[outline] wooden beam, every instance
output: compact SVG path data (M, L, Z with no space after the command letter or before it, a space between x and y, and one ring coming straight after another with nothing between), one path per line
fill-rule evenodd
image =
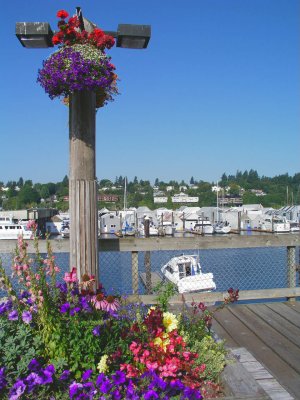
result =
M239 292L239 300L248 300L271 299L281 298L300 297L300 287L296 288L277 288L273 289L251 290L243 290ZM211 292L207 293L190 293L182 295L178 295L174 296L170 299L169 303L174 304L180 304L184 301L188 303L195 302L204 302L208 303L223 302L226 297L228 296L228 292ZM136 296L128 296L129 301L139 301L145 304L153 304L157 303L156 298L158 297L155 295L142 295Z

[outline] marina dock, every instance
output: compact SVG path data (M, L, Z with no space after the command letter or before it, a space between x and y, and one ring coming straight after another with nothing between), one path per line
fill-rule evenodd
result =
M300 399L300 302L291 301L284 303L279 302L250 304L238 304L227 307L217 312L214 317L212 328L218 338L225 339L226 345L244 368L252 375L259 387L263 389L271 399L285 400ZM249 398L244 391L238 398Z

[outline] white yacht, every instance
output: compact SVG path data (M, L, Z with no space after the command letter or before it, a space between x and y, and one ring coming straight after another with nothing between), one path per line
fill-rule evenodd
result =
M16 240L21 236L26 240L34 238L31 230L27 228L28 227L24 224L18 223L14 223L12 217L4 216L0 216L0 240L3 239L9 239Z
M264 220L261 224L261 229L263 230L270 231L276 233L285 233L290 232L290 224L286 219L285 217L273 216L266 216Z
M216 285L214 281L212 273L203 273L200 264L198 255L182 255L171 258L161 269L163 276L171 282L176 285L179 293L200 292L209 292L216 289Z
M198 232L202 234L212 234L214 233L214 229L210 221L208 220L201 219L200 221L195 224L194 229L194 231Z

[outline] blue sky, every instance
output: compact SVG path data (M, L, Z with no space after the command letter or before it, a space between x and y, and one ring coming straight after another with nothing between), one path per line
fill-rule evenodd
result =
M121 95L97 113L96 166L98 179L108 178L113 180L119 175L153 181L157 178L165 181L174 180L189 182L192 175L196 180L215 181L224 173L233 174L238 170L256 169L259 175L273 176L286 173L293 175L299 171L300 118L299 52L300 0L129 0L99 1L83 0L79 3L72 1L15 0L2 2L1 78L1 94L0 101L1 117L0 134L1 140L0 181L16 180L20 177L42 183L61 181L69 170L68 109L58 100L51 101L36 82L38 69L42 66L42 62L54 49L24 49L14 35L15 22L32 21L47 21L55 31L57 21L56 10L64 9L73 14L77 5L82 7L83 15L105 30L116 30L118 23L151 24L152 36L147 50L133 50L114 48L109 51L120 79L119 88Z

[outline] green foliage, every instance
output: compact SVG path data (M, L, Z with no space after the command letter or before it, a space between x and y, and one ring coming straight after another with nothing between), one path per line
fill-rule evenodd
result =
M223 370L225 366L226 362L226 356L227 352L224 346L224 342L216 343L210 335L206 335L200 340L196 337L190 346L190 350L197 353L198 357L196 360L196 364L199 365L205 364L206 367L203 373L202 377L208 380L214 381L214 382L218 381L220 374Z
M163 281L159 283L154 287L153 292L157 294L156 300L162 311L166 312L168 309L169 301L172 296L177 292L176 286L172 283L170 282L165 282Z
M31 329L30 325L20 324L16 321L9 321L8 319L0 318L0 364L6 366L6 372L9 383L11 384L15 381L17 377L26 374L28 363L35 357L43 356L43 344L40 337L36 335L34 331Z

